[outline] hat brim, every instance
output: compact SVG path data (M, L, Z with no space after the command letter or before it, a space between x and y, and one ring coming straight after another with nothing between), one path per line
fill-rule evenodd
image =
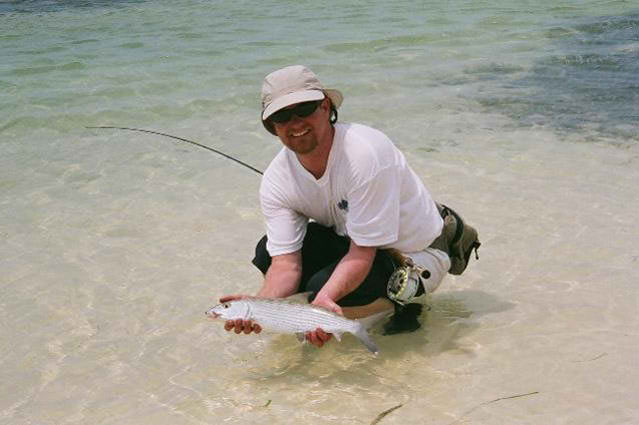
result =
M325 89L324 92L325 93L327 97L329 97L331 101L333 106L337 109L340 107L343 101L343 95L339 90L335 89Z

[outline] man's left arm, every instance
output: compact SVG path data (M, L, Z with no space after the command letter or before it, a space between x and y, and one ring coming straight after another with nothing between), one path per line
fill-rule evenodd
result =
M376 247L367 247L359 246L351 240L349 250L339 263L329 279L323 287L318 293L313 304L322 305L329 308L334 311L341 308L335 302L342 298L355 290L361 284L368 274L371 268L376 252Z
M315 297L313 304L324 307L343 316L342 308L335 302L337 301L355 290L364 280L370 271L376 252L377 247L370 247L360 246L351 241L349 249L347 253L340 261L329 279ZM320 347L330 339L331 335L319 330L307 333L307 339L314 345Z

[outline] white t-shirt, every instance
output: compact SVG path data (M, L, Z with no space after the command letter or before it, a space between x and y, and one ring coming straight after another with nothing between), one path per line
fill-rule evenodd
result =
M266 221L267 249L272 257L301 250L309 218L327 227L333 227L337 234L347 236L359 246L373 246L381 248L395 248L406 253L424 250L441 233L443 221L431 196L420 180L408 165L404 156L384 134L372 128L357 124L337 123L326 170L318 180L301 165L294 152L284 147L273 160L264 174L260 189L261 206Z

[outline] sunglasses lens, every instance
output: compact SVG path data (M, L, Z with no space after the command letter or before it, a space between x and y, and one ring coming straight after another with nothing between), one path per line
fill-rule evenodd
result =
M293 115L303 118L309 116L314 112L322 101L310 101L301 103L292 108L286 109L282 109L272 114L269 118L269 120L275 123L281 124L287 122L291 119Z
M306 117L310 115L316 110L319 105L319 102L305 102L298 105L294 108L293 109L295 113L298 117Z
M282 109L272 114L268 119L273 122L278 123L284 123L290 120L292 116L292 109Z

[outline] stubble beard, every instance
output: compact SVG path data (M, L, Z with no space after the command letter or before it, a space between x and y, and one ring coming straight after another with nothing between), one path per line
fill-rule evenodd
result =
M314 134L308 134L302 137L289 139L289 143L286 144L288 148L297 154L304 155L313 152L317 148L318 144L317 139Z

